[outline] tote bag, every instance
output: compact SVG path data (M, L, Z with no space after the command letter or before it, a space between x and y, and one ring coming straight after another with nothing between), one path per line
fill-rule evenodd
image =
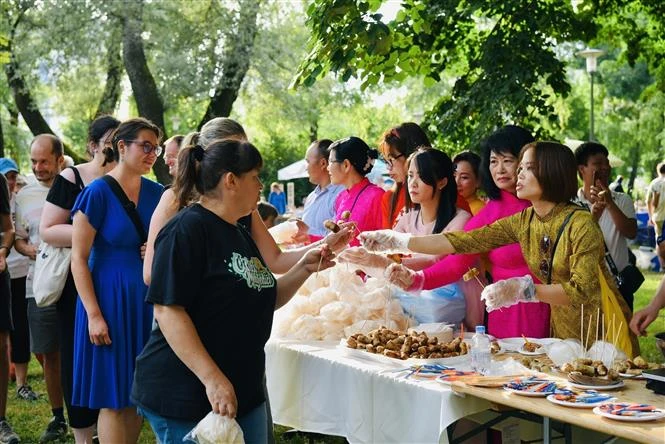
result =
M66 282L70 267L71 259L71 248L66 248L54 247L44 242L41 242L38 249L34 268L33 283L33 293L37 306L42 307L51 305L57 302L60 297Z
M628 321L624 313L618 300L618 296L609 285L603 272L599 267L598 271L601 290L601 296L602 308L608 340L608 342L613 342L614 338L617 337L616 346L623 351L632 359L639 354L639 348L629 329Z

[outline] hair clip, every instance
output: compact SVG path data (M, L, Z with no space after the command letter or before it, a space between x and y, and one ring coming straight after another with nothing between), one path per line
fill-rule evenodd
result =
M194 156L197 161L202 161L205 152L202 146L197 144L198 145L195 145L193 149L194 153Z

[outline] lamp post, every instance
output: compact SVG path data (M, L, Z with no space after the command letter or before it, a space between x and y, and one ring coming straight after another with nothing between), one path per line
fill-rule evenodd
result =
M594 140L594 94L593 90L594 82L594 74L597 70L597 59L605 53L604 51L597 49L593 49L587 48L587 49L577 52L577 55L586 59L586 70L590 77L590 129L589 140Z

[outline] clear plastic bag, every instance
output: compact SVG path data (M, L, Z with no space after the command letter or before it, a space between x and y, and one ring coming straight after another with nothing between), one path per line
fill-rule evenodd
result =
M199 444L244 444L244 436L242 430L236 420L228 417L216 414L212 411L201 420L184 438L184 442L193 442Z

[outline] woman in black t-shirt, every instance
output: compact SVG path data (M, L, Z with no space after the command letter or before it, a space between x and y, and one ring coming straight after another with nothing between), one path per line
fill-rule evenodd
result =
M249 143L229 140L215 141L204 150L201 146L187 147L179 157L179 173L195 186L201 197L200 202L184 209L165 225L157 237L152 272L152 281L146 298L153 305L157 324L137 362L131 398L151 424L160 442L179 442L210 410L237 419L248 442L265 442L267 438L265 398L262 383L265 367L264 345L270 334L274 310L284 305L312 272L332 266L332 255L327 247L310 250L283 276L276 280L266 265L250 233L237 221L255 210L262 186L259 176L262 160L257 149Z

